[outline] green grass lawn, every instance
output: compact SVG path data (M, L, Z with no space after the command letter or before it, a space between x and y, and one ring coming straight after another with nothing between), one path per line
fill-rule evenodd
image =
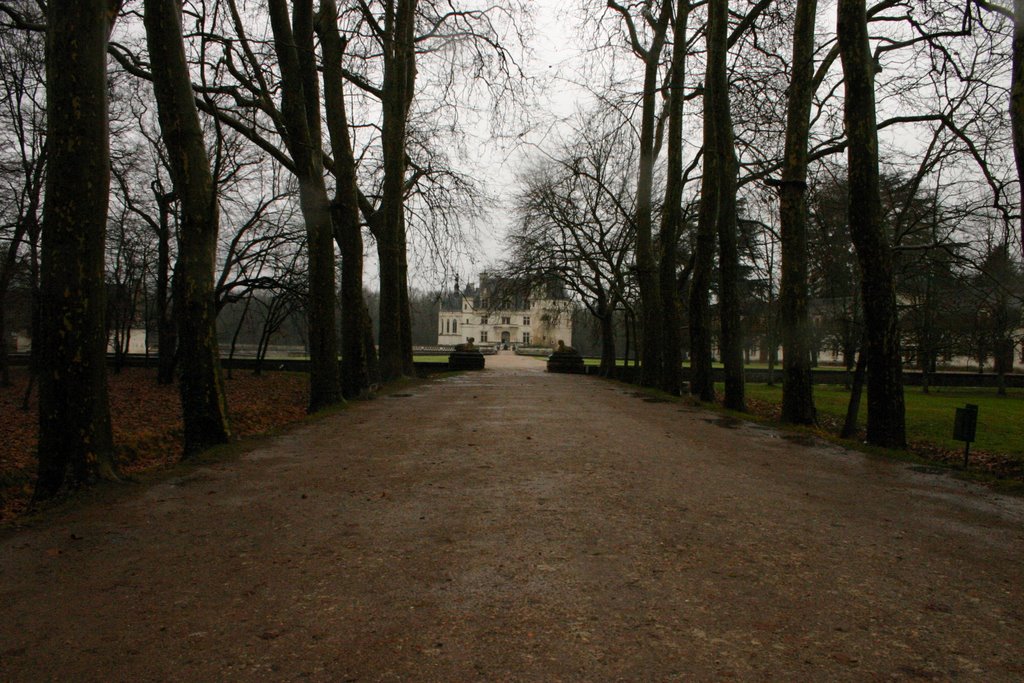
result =
M820 365L813 368L815 370L845 372L845 368L840 366L824 365ZM743 367L750 369L760 369L767 370L769 365L765 362L752 362L747 364ZM584 365L595 366L600 366L600 358L596 357L584 357ZM617 366L621 367L625 365L624 359L619 358L616 362ZM719 361L712 364L714 368L721 368L724 366ZM782 368L781 364L776 364L775 368L776 372L780 373L780 378ZM685 370L689 368L688 362L684 362L682 366ZM630 364L634 365L631 359Z
M435 363L448 363L448 355L414 355L413 359L414 362Z
M935 387L926 395L919 387L907 387L905 391L907 434L910 441L921 440L944 448L962 449L964 444L952 438L955 409L969 403L979 405L977 440L971 447L990 452L1009 455L1024 460L1024 391L1010 389L1006 397L999 397L994 389ZM818 411L844 419L850 392L840 386L814 385L815 402ZM774 403L781 403L781 386L748 383L747 394L752 398ZM861 403L860 424L866 419L866 395Z

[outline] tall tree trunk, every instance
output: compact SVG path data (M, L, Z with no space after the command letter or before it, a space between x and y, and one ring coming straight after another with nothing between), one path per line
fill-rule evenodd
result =
M862 342L857 358L851 384L851 391L845 421L840 433L841 438L854 438L857 433L857 424L860 404L866 371L867 359L866 349L867 339L865 338Z
M233 379L233 362L235 355L238 340L242 329L246 320L248 311L252 302L254 294L251 290L249 294L246 298L246 302L237 324L230 343L228 360L229 362L226 371L226 378L229 380Z
M158 338L158 363L157 384L168 385L173 383L177 357L177 326L174 317L169 292L171 281L170 248L172 232L170 228L173 194L164 193L155 185L153 189L158 203L159 217L157 280L156 287Z
M30 255L29 264L31 288L31 336L32 340L41 339L41 296L40 255L40 231L38 222L33 221L29 229L29 245ZM29 411L32 393L39 374L39 344L33 343L30 348L28 362L29 381L24 392L20 409L24 411Z
M367 365L370 385L371 389L380 384L382 380L382 376L377 349L374 338L374 326L367 306L365 313L362 329L363 343L365 349L364 354L367 359Z
M9 386L10 382L7 333L5 323L5 303L9 285L17 258L17 253L27 229L27 221L23 219L19 221L14 233L11 238L3 263L0 263L0 386Z
M412 333L405 327L409 324L408 293L404 292L406 239L404 205L406 162L406 140L407 118L413 95L416 74L414 36L416 0L390 0L386 5L385 19L382 146L384 173L381 226L377 236L380 265L380 371L384 380L394 379L408 372L411 362L411 346L406 351L406 336Z
M343 75L341 67L344 48L337 26L338 10L334 0L322 0L319 27L324 60L324 95L328 129L335 163L334 173L336 181L335 199L332 205L335 235L341 256L341 300L342 392L345 398L355 398L365 394L371 386L369 354L374 352L372 345L369 349L364 342L364 327L369 317L363 293L363 244L360 220L358 189L356 183L356 165L349 132L343 89Z
M0 292L0 348L0 379L0 387L9 387L11 383L8 350L8 340L5 322L5 305L3 292Z
M810 327L808 303L807 204L806 195L810 114L814 93L814 26L816 14L816 0L798 0L794 30L792 68L788 102L784 162L780 187L780 210L782 270L780 292L780 309L783 351L783 380L782 421L795 424L813 424L816 420L810 359Z
M712 107L710 111L705 107L705 115L715 119L712 151L718 158L716 165L717 204L718 208L716 221L719 245L719 305L721 332L720 343L725 378L724 403L726 408L741 411L745 410L744 364L739 292L738 288L740 276L737 237L736 195L738 166L734 146L734 136L730 109L729 86L727 70L728 0L710 0L707 32L708 48L708 94Z
M675 396L681 393L682 338L680 301L677 288L678 242L682 219L683 165L682 161L684 88L685 84L687 29L690 3L686 0L677 0L673 26L673 42L668 101L668 129L667 174L661 233L661 246L659 280L662 311L662 339L663 367L661 381L661 389Z
M411 302L409 296L408 269L405 223L404 215L401 224L402 228L400 242L402 246L400 251L399 274L400 332L401 350L403 366L403 374L414 377L416 373L413 358L412 328Z
M614 328L614 309L603 290L599 290L596 308L597 316L600 325L601 345L601 357L599 369L600 377L614 377L616 368L616 350Z
M630 317L627 311L623 313L624 342L624 368L628 369L630 365L631 339L631 330L629 320Z
M162 137L168 152L168 164L181 209L178 251L174 282L174 295L181 369L179 386L184 428L184 456L188 457L215 445L227 442L230 436L216 330L216 304L214 290L219 213L216 191L192 89L181 31L180 6L176 0L146 0L144 20L153 69L153 83Z
M994 369L997 375L997 395L1006 397L1007 393L1007 374L1012 372L1014 357L1014 343L1012 337L1003 336L1006 332L1001 332L1000 337L995 340L994 347ZM1003 325L1001 329L1006 330L1007 326Z
M714 401L715 393L712 372L712 340L711 317L709 298L715 254L715 236L721 204L719 199L721 168L722 161L716 147L718 119L715 110L714 90L718 82L713 73L713 68L708 68L705 74L703 132L703 168L693 270L689 301L691 361L690 393L703 401ZM709 17L708 36L708 48L710 53L712 43Z
M108 0L50 0L47 13L46 73L48 110L47 127L49 166L46 183L41 258L40 331L33 341L39 352L39 473L34 496L35 501L53 497L64 485L75 487L98 478L117 479L107 391L104 276L105 238L110 179L107 101L106 46L118 6Z
M294 162L299 183L300 206L306 227L309 266L307 307L310 359L310 393L309 412L315 412L342 400L335 315L335 260L331 211L325 183L321 146L319 89L312 55L313 25L312 0L297 0L294 9L294 32L289 20L285 0L269 0L269 7L275 46L281 72L282 92L282 113L288 133L286 142Z
M1014 26L1011 57L1012 67L1010 98L1010 117L1015 161L1019 185L1024 188L1024 4L1024 0L1014 0ZM1024 254L1024 214L1021 215L1021 234L1022 254ZM1024 189L1020 192L1024 195Z
M861 268L865 326L867 337L868 395L867 440L870 444L892 448L905 448L905 413L895 295L890 248L883 226L879 186L877 133L873 78L875 67L869 44L864 0L839 0L837 26L845 87L845 124L848 142L849 204L849 227Z
M639 162L636 204L636 245L635 262L640 298L640 318L642 334L642 364L640 370L640 385L657 386L661 384L664 360L662 342L663 307L659 285L658 268L653 245L652 191L655 159L655 123L658 85L658 73L672 9L671 0L663 0L659 18L655 25L651 45L645 52L640 53L645 65L639 146Z
M710 144L714 137L714 118L706 115L703 119L703 131L705 151L703 155L703 169L692 279L690 284L689 307L690 337L690 393L703 401L715 401L715 392L712 371L712 336L710 304L709 300L715 251L715 225L718 211L717 188L717 155L710 151Z

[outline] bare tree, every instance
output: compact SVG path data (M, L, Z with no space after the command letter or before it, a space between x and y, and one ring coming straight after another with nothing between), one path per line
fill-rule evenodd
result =
M36 32L5 26L0 28L0 387L9 385L7 310L6 304L8 292L19 273L28 271L29 277L23 278L35 299L35 272L38 267L31 255L38 243L46 157L45 142L45 122L43 36ZM26 264L26 251L30 255Z
M216 310L213 288L219 220L218 202L202 129L194 102L181 32L181 14L175 0L145 0L145 22L161 131L168 154L169 167L181 208L178 257L175 268L174 294L181 372L179 385L184 426L184 453L186 457L228 440L230 436L215 324Z
M716 223L719 247L719 305L721 330L720 345L725 377L724 406L734 410L745 411L743 353L739 290L740 271L737 238L737 213L736 200L738 167L730 106L727 64L728 16L728 0L711 0L709 4L709 18L706 30L708 46L708 74L706 79L704 117L712 122L713 139L709 142L705 140L706 157L711 154L717 156L714 178L716 185Z
M1012 51L1012 76L1009 109L1013 140L1014 154L1019 186L1024 187L1024 0L1014 0L1014 21ZM1024 212L1022 212L1021 220L1020 235L1022 254L1024 254ZM1024 195L1024 189L1019 189L1020 194Z
M106 338L103 263L110 173L107 110L106 46L119 3L107 0L52 0L47 7L47 130L49 166L46 184L42 242L40 336L34 342L39 348L39 475L34 496L37 501L54 496L63 486L77 486L97 478L117 479L107 393L105 360Z
M668 141L665 195L660 234L659 282L662 311L661 345L663 356L663 367L660 387L675 396L681 393L682 338L680 289L677 276L678 260L678 243L683 221L682 201L684 181L683 158L683 109L685 98L685 84L687 48L687 32L690 7L688 0L677 0L672 23L672 54L667 98L668 118Z
M878 144L874 89L875 63L868 42L866 9L863 0L839 0L837 30L845 84L845 120L848 143L849 211L850 230L861 267L867 344L868 400L867 441L874 445L901 449L906 443L902 369L890 246L883 228L878 169Z
M299 185L300 204L306 222L309 259L309 280L307 312L309 316L310 378L310 411L314 412L342 400L335 320L335 266L333 232L329 200L324 179L319 88L313 44L314 18L312 0L297 0L290 21L285 0L270 0L269 7L282 83L282 115L287 133L285 140L295 164Z
M338 28L338 10L334 0L322 0L318 28L323 52L324 96L329 136L335 164L335 196L332 205L335 236L341 255L341 295L342 393L348 399L366 394L377 379L371 369L375 364L371 359L376 357L376 350L372 344L371 322L363 293L363 247L359 191L357 181L358 165L354 155L343 88L344 80L342 64L346 42L342 40Z
M798 0L793 35L792 68L787 111L784 163L779 190L780 205L782 259L782 279L780 287L781 320L784 367L782 421L797 424L812 424L816 419L810 363L810 340L808 298L807 231L807 173L810 118L814 95L814 30L817 0Z
M649 5L640 8L640 27L630 9L612 0L608 0L608 6L619 14L626 27L632 52L642 61L644 68L637 181L635 265L641 300L641 322L643 333L641 384L652 386L660 385L663 368L662 329L663 306L658 279L657 261L654 253L652 196L655 160L657 91L659 87L659 69L673 10L672 0L663 0L659 3L656 15ZM646 45L643 40L645 28L650 33Z
M518 223L509 236L510 255L501 269L505 276L522 284L522 292L557 281L575 296L599 322L601 339L601 375L613 376L616 370L615 317L625 304L625 296L632 279L628 268L635 239L635 216L637 141L615 113L598 111L579 114L575 134L553 158L537 162L522 172L516 202Z

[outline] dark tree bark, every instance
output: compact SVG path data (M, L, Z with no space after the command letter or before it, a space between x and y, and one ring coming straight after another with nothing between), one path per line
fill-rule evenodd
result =
M379 359L382 378L387 381L412 373L410 314L406 281L406 236L404 206L406 163L405 145L408 114L414 92L416 74L414 36L416 0L387 0L383 36L384 77L382 91L383 128L381 133L384 175L381 217L378 230L374 234L377 240L380 272Z
M662 0L657 18L648 13L645 18L651 26L653 33L650 45L646 49L641 45L629 11L613 0L609 0L608 5L619 13L627 23L633 52L644 62L644 80L642 97L638 176L636 196L636 243L635 264L640 295L640 313L642 336L640 383L645 386L656 386L660 384L663 369L662 328L663 309L658 281L658 269L653 243L652 195L655 157L655 125L659 68L672 12L671 0Z
M158 340L158 363L157 384L168 385L173 383L177 360L177 327L173 314L173 309L169 291L171 284L170 248L172 235L170 223L172 212L173 193L163 193L161 188L154 183L153 191L157 201L159 214L158 231L157 279L156 288Z
M703 401L715 401L715 393L712 371L712 336L709 294L711 286L715 249L715 225L718 211L717 186L715 178L717 174L717 155L707 152L710 143L714 138L714 117L703 116L703 131L705 148L696 239L694 247L694 263L689 298L690 346L690 393Z
M854 438L857 433L857 424L866 370L867 359L866 352L867 339L863 339L857 358L851 384L851 391L844 423L840 433L841 438Z
M334 219L335 238L341 254L341 295L342 391L345 398L355 398L366 394L370 390L371 382L369 355L375 353L374 347L366 345L364 327L370 321L363 293L363 251L358 190L356 183L356 163L352 149L343 90L342 60L344 45L337 27L338 10L334 0L322 0L319 28L323 53L325 105L328 129L335 165L336 192L332 208Z
M673 47L668 88L668 140L665 199L661 231L659 283L662 309L662 337L663 369L661 375L661 389L673 395L681 394L682 341L680 300L677 287L678 242L682 219L681 201L683 188L682 134L686 57L686 39L689 11L689 0L677 0L673 26Z
M271 22L281 73L282 95L282 114L287 131L286 142L294 163L299 183L300 208L306 225L309 277L307 306L310 360L310 412L315 412L343 400L341 392L337 337L335 327L335 261L331 210L324 179L321 139L319 90L313 52L313 19L312 0L296 0L293 15L294 28L290 23L285 0L269 0Z
M793 45L792 72L789 90L784 158L780 188L780 210L782 270L780 292L780 310L783 352L783 384L782 421L795 424L813 424L816 420L810 359L810 326L808 310L807 183L808 147L810 116L814 93L814 27L817 0L797 0Z
M47 127L49 166L46 184L41 259L40 334L34 338L39 354L39 468L34 500L49 499L65 486L73 488L99 478L116 479L105 367L106 339L104 277L105 236L110 178L107 100L106 47L119 4L110 0L50 0L47 13L46 75L48 108Z
M1012 67L1010 101L1010 115L1015 161L1019 184L1024 188L1024 0L1014 0L1014 27L1012 45ZM1020 231L1021 235L1022 253L1024 253L1024 214L1022 214Z
M231 363L234 359L238 340L240 336L242 329L246 321L248 312L255 294L251 290L247 297L241 314L237 323L230 343L228 359L229 363L226 369L226 380L233 380L233 368Z
M630 313L626 310L623 315L624 339L624 368L627 369L630 367L631 339Z
M603 377L615 377L617 368L616 347L614 332L614 312L608 311L607 313L599 317L601 333L601 340L602 346L599 370L599 375Z
M28 237L30 253L31 311L31 339L41 339L41 326L40 319L41 315L40 254L40 227L38 221L32 221ZM30 410L32 392L39 375L39 344L33 344L30 350L28 361L29 380L22 398L20 409L24 411Z
M707 30L708 54L708 73L705 97L705 116L714 119L712 144L709 150L717 157L715 182L717 187L716 197L718 210L716 219L719 247L719 309L721 329L720 344L725 377L724 404L727 408L740 411L745 410L744 362L738 285L740 277L737 238L736 196L738 167L730 109L729 86L727 67L728 33L728 0L710 0Z
M26 234L29 220L35 220L37 207L34 205L29 207L30 213L26 210L26 215L19 220L0 266L0 386L10 386L10 376L7 343L7 333L5 325L5 303L8 289L17 260L18 251ZM37 200L37 194L32 198Z
M905 413L891 249L884 230L879 187L877 131L874 92L875 64L870 51L864 0L839 0L837 26L845 86L845 124L848 143L849 203L848 217L851 235L861 269L865 327L867 338L868 395L867 440L870 444L892 448L905 448Z
M180 5L177 0L146 0L144 20L152 66L153 84L162 136L167 150L169 168L181 209L178 251L173 288L180 362L180 394L184 426L183 453L187 457L229 440L230 436L216 331L216 303L214 291L219 213L216 191L192 90L181 31Z

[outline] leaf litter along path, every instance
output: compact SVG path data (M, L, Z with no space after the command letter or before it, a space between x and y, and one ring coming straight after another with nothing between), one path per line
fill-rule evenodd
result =
M0 680L470 681L647 680L1021 680L1024 672L1024 501L828 445L791 443L778 432L672 402L643 402L629 387L593 378L545 374L537 360L488 356L488 370L434 380L303 426L233 461L202 467L106 506L90 505L55 514L0 541Z

